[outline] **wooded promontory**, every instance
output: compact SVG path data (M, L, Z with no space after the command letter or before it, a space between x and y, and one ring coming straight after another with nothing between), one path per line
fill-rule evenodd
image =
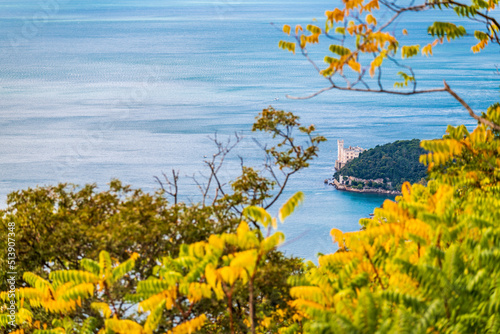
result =
M420 146L420 139L414 139L410 140L400 140L373 148L363 152L356 158L350 161L333 176L339 181L341 176L347 176L365 180L384 180L380 184L381 187L392 189L399 189L404 182L416 183L426 178L426 167L419 162L419 156L427 152Z

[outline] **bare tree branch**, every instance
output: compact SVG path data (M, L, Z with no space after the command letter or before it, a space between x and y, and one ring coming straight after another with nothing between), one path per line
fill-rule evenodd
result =
M382 5L383 4L390 9L396 12L396 14L389 20L383 25L379 28L379 31L381 31L388 27L391 24L403 13L409 11L421 11L429 9L429 5L428 3L421 5L404 8L394 9L389 6L388 6L386 2L381 1Z
M208 167L210 172L208 176L199 173L203 177L207 179L206 183L202 184L197 180L195 176L192 177L202 195L202 205L205 206L206 202L209 197L209 193L213 190L215 194L213 198L214 203L220 194L225 195L224 186L226 184L221 182L219 175L220 170L224 164L226 158L229 153L241 142L242 138L238 133L234 134L235 139L234 143L229 136L225 143L219 139L216 132L213 137L208 137L216 144L217 152L213 154L210 160L205 160L204 163ZM212 184L216 183L215 189L212 189Z
M451 95L459 102L461 103L463 107L467 110L470 116L479 122L492 128L492 129L499 130L500 132L500 125L498 125L476 114L468 104L450 88L446 82L445 80L444 82L444 89Z
M162 181L156 176L154 176L155 180L159 183L162 190L166 193L174 198L174 204L178 204L178 187L179 171L174 171L176 170L172 169L172 180L170 180L168 176L164 173L162 173L163 176L166 182L166 185L168 185L168 191L165 187Z
M334 89L338 90L347 91L367 92L372 93L382 93L398 95L413 95L426 93L443 92L447 90L444 88L432 89L422 90L418 90L409 92L393 91L394 90L378 89L379 90L369 89L351 88L338 86L334 85L334 86L327 87L322 89L317 92L307 96L299 97L292 96L286 95L287 98L296 100L300 100L309 99L314 97L326 91Z

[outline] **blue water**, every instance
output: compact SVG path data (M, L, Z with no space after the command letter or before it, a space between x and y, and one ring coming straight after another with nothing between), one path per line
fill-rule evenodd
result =
M439 94L403 98L394 96L361 94L330 91L311 100L301 101L287 100L284 95L307 95L327 85L303 58L278 50L277 43L284 36L268 23L308 23L331 7L331 1L236 1L102 0L84 1L70 0L20 1L0 0L0 201L5 207L6 194L18 189L61 182L96 183L103 189L113 177L151 192L159 188L153 177L177 168L183 177L181 188L185 200L197 201L200 197L190 176L204 170L203 159L216 151L209 137L216 132L221 139L240 131L245 137L222 170L227 180L237 175L239 166L238 155L246 156L246 164L260 166L262 155L252 138L265 139L249 131L254 118L259 111L268 106L295 112L305 124L314 123L320 133L330 140L321 146L320 156L310 167L292 180L285 196L302 189L306 194L306 202L281 228L289 240L283 249L290 254L313 259L317 253L335 250L328 232L333 226L347 232L359 229L358 220L365 217L384 201L384 196L341 193L323 184L323 180L331 176L336 155L336 139L344 138L346 145L358 145L366 148L400 139L428 139L440 137L448 124L475 125L458 104L447 95ZM431 59L419 58L411 62L422 79L419 88L441 87L443 78L477 110L483 110L498 98L499 76L495 76L493 64L499 64L498 50L492 49L473 57L468 49L475 41L468 37L448 47L438 47ZM425 16L410 16L405 19L411 37L428 43L424 19L431 21L447 16L429 11ZM321 62L325 47L311 49L311 56Z

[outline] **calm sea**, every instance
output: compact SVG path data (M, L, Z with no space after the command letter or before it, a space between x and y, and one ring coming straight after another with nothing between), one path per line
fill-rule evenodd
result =
M203 159L216 151L209 137L215 134L224 139L239 131L245 138L223 169L227 178L236 175L239 167L238 155L244 156L248 165L260 166L262 154L252 139L265 140L249 131L257 112L270 105L294 112L307 124L314 123L320 133L330 140L321 146L320 156L309 169L294 178L287 190L287 197L300 189L306 193L306 203L281 228L287 235L287 244L283 247L289 254L314 259L318 252L334 251L329 232L333 226L347 232L359 229L358 220L365 217L384 201L384 196L340 193L322 183L333 173L337 139L344 139L346 144L368 148L400 139L430 139L442 136L447 124L474 124L456 102L444 94L427 95L405 98L383 95L328 92L312 100L300 101L286 100L285 94L306 95L326 85L303 58L279 50L277 46L282 34L271 26L269 22L304 24L321 17L332 1L249 1L93 0L50 0L40 1L0 0L0 201L3 208L8 192L29 187L67 182L82 184L96 182L103 190L113 177L151 192L159 188L153 177L174 169L180 170L183 177L181 189L186 200L197 201L199 197L191 175L202 181ZM419 87L441 87L443 78L477 110L483 110L498 98L499 76L495 76L494 65L499 63L498 50L492 49L477 56L471 56L469 49L474 41L469 37L448 47L437 47L434 58L411 61L421 79ZM394 28L409 27L410 37L427 42L426 21L439 20L446 15L428 12L425 16L407 17ZM324 49L311 49L311 55L321 63Z

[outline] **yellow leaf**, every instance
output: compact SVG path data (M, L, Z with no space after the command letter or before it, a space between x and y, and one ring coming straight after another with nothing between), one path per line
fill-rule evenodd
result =
M149 315L144 325L144 329L146 333L153 333L158 327L160 321L161 321L164 308L165 308L165 299L158 304L156 306Z
M412 187L410 183L408 182L404 182L404 183L402 186L402 193L403 197L406 201L410 201L411 199L411 195Z
M344 19L345 12L344 11L337 8L335 8L334 11L326 11L325 14L327 16L327 20L333 23L334 21L337 22L343 21Z
M210 235L209 240L210 247L211 246L221 250L224 248L224 241L218 236L214 235Z
M114 319L109 319L105 321L105 324L107 328L117 333L122 334L143 334L144 332L142 326L135 322L130 320L120 320L116 318L112 318Z
M429 44L422 48L422 55L424 55L429 56L433 54L433 53L432 49L433 45L429 43Z
M219 274L223 281L227 283L231 286L234 284L237 279L239 275L239 269L235 268L227 267L222 267L224 268L217 269L218 274Z
M318 287L312 286L299 286L297 287L292 287L290 290L290 295L294 298L299 299L304 299L310 301L311 301L322 304L324 301L324 297L322 289Z
M280 232L275 232L272 236L268 237L263 241L261 245L261 249L266 253L275 248L282 243L285 239L285 238L284 234Z
M379 9L379 5L378 0L373 0L364 6L364 10L370 12L374 9Z
M477 44L471 47L471 50L475 53L477 53L484 49L488 43L488 39L483 39L485 40L482 40Z
M246 207L243 211L244 216L252 219L253 220L262 224L266 227L270 224L272 224L272 218L270 214L264 209L260 207L254 206L248 206L250 207Z
M352 59L348 61L348 66L353 70L356 72L360 73L361 71L361 65L353 59Z
M366 22L369 24L377 25L375 24L377 24L377 20L375 18L372 14L368 14L366 17Z
M183 323L177 326L170 331L166 332L169 334L190 334L194 333L200 329L202 327L206 320L206 315L202 315L198 317Z
M250 230L248 225L246 222L242 221L239 225L236 232L238 237L239 238L243 238L247 233Z
M303 193L299 191L299 192L295 193L288 201L283 204L279 211L279 215L278 216L281 222L285 222L284 221L290 214L292 214L296 207L297 207L302 203L304 199L304 195Z
M408 33L407 29L403 29L402 31L403 35L406 35L404 36L408 35Z
M253 272L253 270L256 264L257 260L257 252L254 248L250 250L244 251L236 253L230 264L231 267L237 267L245 269L250 272Z
M99 312L103 315L104 318L108 318L111 317L112 313L112 312L108 304L107 303L103 303L95 302L91 304L91 308Z
M332 237L334 243L336 243L340 246L338 247L343 247L344 238L343 237L343 232L338 229L334 228L333 228L330 233Z
M10 332L10 334L25 334L24 329L21 329L17 330Z
M207 283L214 288L216 287L217 279L217 273L213 265L214 264L208 264L205 268L205 278Z
M287 34L288 35L290 35L291 27L288 25L284 25L283 28L283 32Z

